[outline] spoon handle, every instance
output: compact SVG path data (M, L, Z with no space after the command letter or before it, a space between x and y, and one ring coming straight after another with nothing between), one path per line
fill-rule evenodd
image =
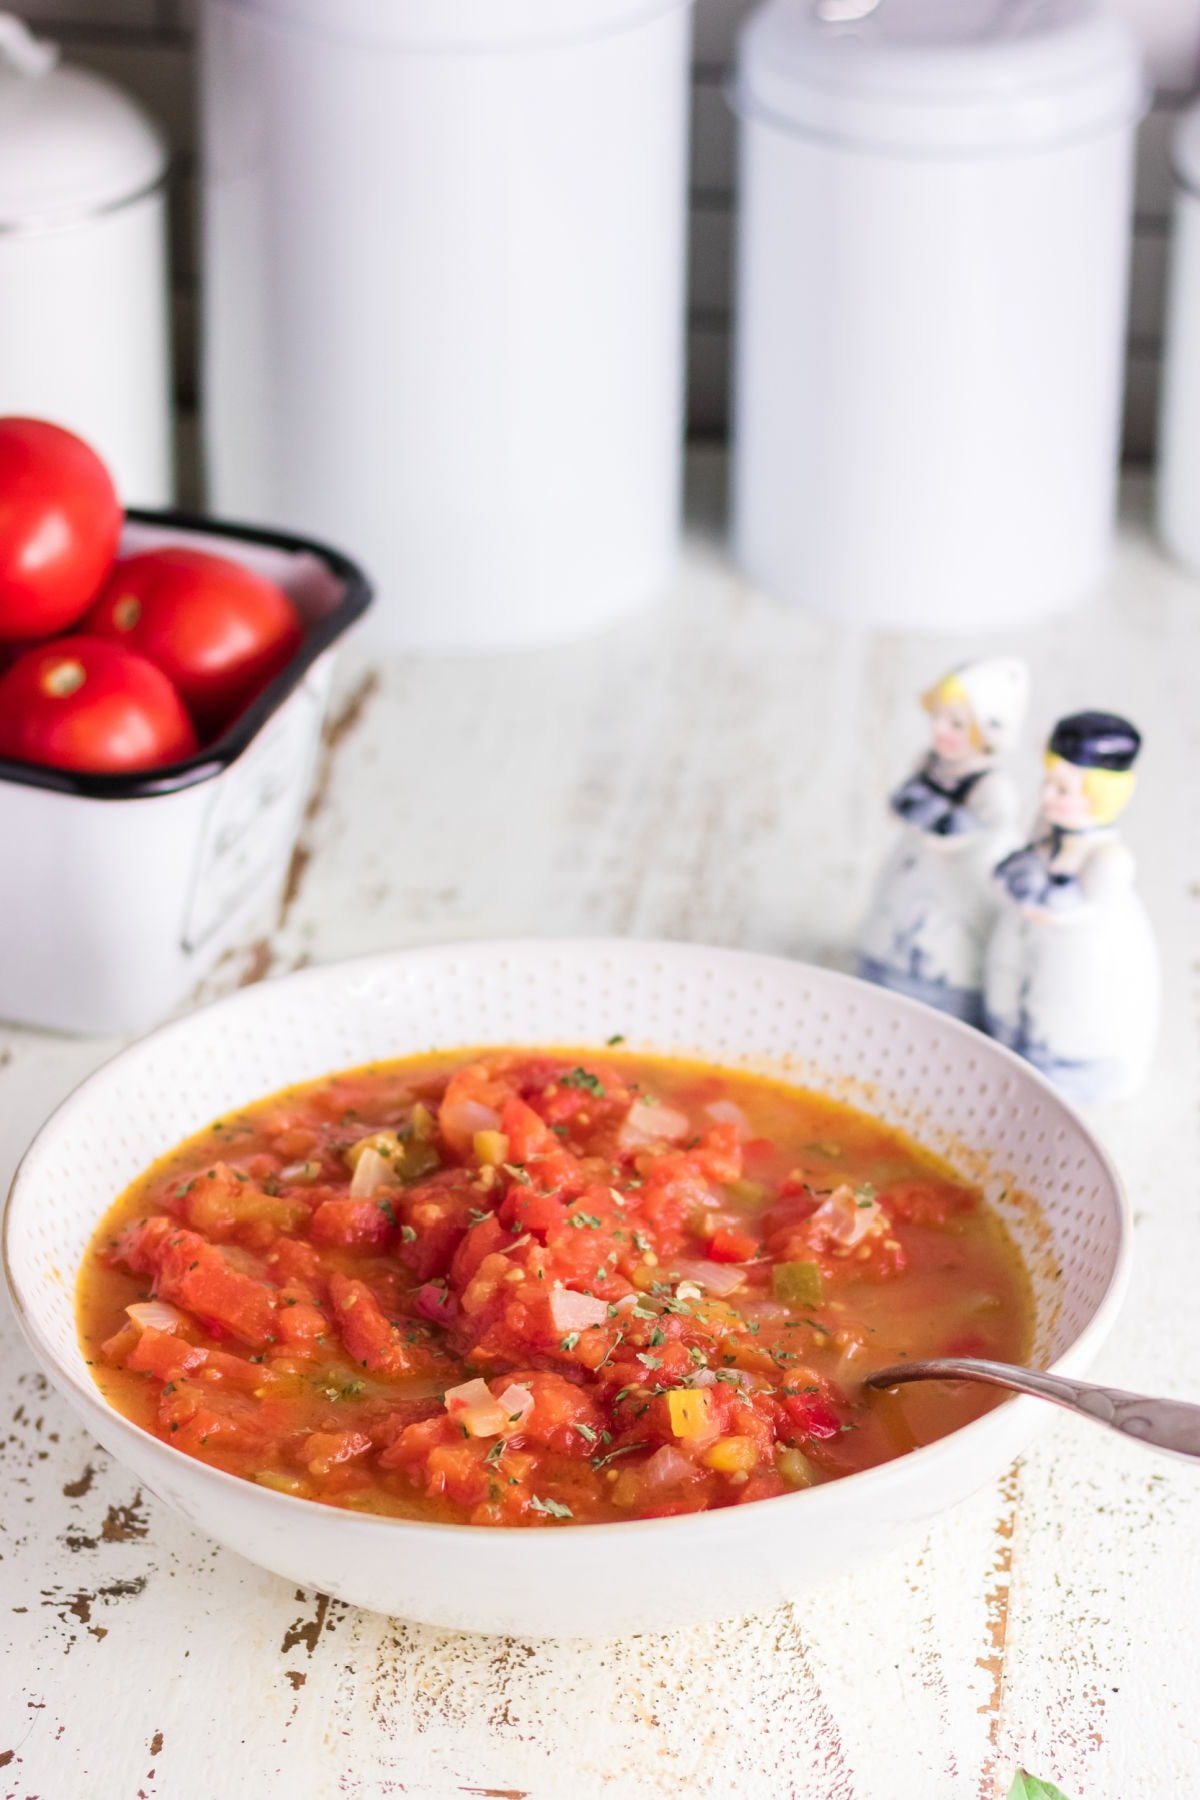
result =
M976 1381L1043 1398L1104 1424L1128 1436L1183 1457L1200 1459L1200 1405L1139 1394L985 1359L943 1358L932 1361L916 1361L894 1365L865 1378L864 1386L888 1388L910 1381L932 1379Z

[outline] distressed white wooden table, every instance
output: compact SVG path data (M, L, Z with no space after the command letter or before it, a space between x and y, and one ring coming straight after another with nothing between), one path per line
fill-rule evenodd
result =
M1200 1474L1055 1413L1023 1462L905 1552L767 1616L661 1637L646 1593L646 1634L617 1644L560 1646L459 1637L342 1607L257 1570L176 1522L90 1440L33 1368L4 1310L0 1474L0 1793L44 1800L184 1800L267 1795L666 1799L682 1795L817 1800L993 1800L1022 1762L1080 1800L1193 1800L1200 1792ZM474 935L607 932L703 939L840 962L888 828L881 799L923 738L917 691L973 642L865 638L780 612L746 591L721 557L711 527L720 467L704 454L693 466L697 523L673 597L652 617L583 647L475 663L346 656L323 768L278 933L223 970L211 989L354 951ZM1145 483L1131 480L1117 570L1087 615L1027 634L1019 646L1036 669L1035 731L1083 704L1126 710L1147 729L1143 784L1129 826L1166 956L1168 1014L1152 1092L1099 1121L1134 1195L1138 1240L1132 1295L1099 1374L1133 1387L1199 1394L1200 801L1200 587L1166 565L1148 543ZM0 1179L57 1098L115 1047L0 1028Z

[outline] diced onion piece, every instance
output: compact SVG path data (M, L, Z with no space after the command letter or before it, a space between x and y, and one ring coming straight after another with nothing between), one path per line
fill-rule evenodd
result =
M507 1421L502 1405L494 1399L484 1380L477 1378L446 1391L444 1403L450 1416L472 1437L492 1437L500 1435Z
M738 1309L744 1317L762 1324L783 1324L789 1322L793 1316L792 1308L776 1300L764 1298L742 1300Z
M534 1401L532 1393L528 1387L517 1384L509 1384L497 1398L497 1403L504 1413L506 1425L510 1427L520 1426L533 1409Z
M470 1407L491 1403L492 1396L486 1382L481 1378L475 1378L446 1390L443 1397L446 1410L453 1414Z
M583 1330L606 1321L608 1317L608 1305L604 1300L561 1288L555 1288L550 1295L550 1310L551 1320L556 1330L566 1332Z
M704 1110L714 1122L732 1124L736 1127L740 1138L747 1140L753 1135L746 1116L742 1109L735 1103L729 1100L717 1100L707 1105Z
M441 1122L444 1130L449 1126L450 1130L462 1138L471 1137L477 1132L498 1129L501 1123L500 1115L496 1110L482 1102L456 1095L449 1103L443 1102Z
M653 1105L634 1099L621 1126L617 1141L620 1150L630 1151L665 1142L677 1142L688 1134L690 1127L688 1117L677 1109L660 1104Z
M673 1435L678 1439L697 1439L710 1435L713 1429L711 1420L712 1400L708 1389L675 1389L667 1394L668 1411Z
M664 1445L656 1451L638 1473L644 1490L658 1489L676 1486L695 1477L698 1472L690 1459L671 1445Z
M807 1222L809 1238L823 1239L843 1249L853 1249L869 1237L877 1234L888 1227L888 1216L876 1200L862 1197L848 1184L842 1184L822 1202Z
M345 1159L352 1171L356 1171L359 1162L367 1150L373 1150L386 1161L394 1161L398 1167L403 1162L404 1146L396 1132L387 1130L380 1130L364 1136L348 1146L344 1152Z
M743 1286L745 1279L745 1270L735 1265L717 1263L701 1259L673 1259L670 1266L672 1272L688 1282L696 1284L713 1296L723 1298L734 1293Z
M863 1372L862 1367L867 1350L865 1340L847 1333L841 1347L839 1358L831 1373L831 1378L836 1385L843 1388L854 1385L859 1375Z
M504 1410L495 1400L487 1406L467 1409L460 1414L455 1415L469 1435L477 1438L496 1437L502 1434L508 1422Z
M290 1183L314 1182L321 1172L321 1163L315 1159L307 1159L286 1165L280 1171L280 1178Z
M784 1447L778 1450L776 1462L779 1475L789 1487L799 1489L812 1486L817 1481L816 1470L807 1457L799 1450L793 1447Z
M186 1316L175 1307L165 1302L153 1300L130 1304L125 1309L130 1320L139 1331L150 1329L171 1334L187 1322Z
M352 1198L365 1198L370 1196L382 1186L395 1180L389 1161L369 1145L362 1150L355 1167L349 1191Z

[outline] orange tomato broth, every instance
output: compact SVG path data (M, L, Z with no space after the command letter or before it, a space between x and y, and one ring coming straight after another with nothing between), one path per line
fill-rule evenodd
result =
M111 1206L90 1243L78 1281L79 1336L98 1385L117 1410L181 1452L276 1490L370 1513L483 1525L536 1525L662 1516L748 1502L865 1470L956 1429L997 1402L979 1386L920 1384L887 1393L861 1389L861 1376L900 1358L963 1353L1019 1360L1027 1353L1033 1316L1027 1276L1014 1245L979 1193L903 1136L861 1113L778 1081L695 1063L622 1053L472 1050L376 1064L289 1089L219 1120L155 1163Z

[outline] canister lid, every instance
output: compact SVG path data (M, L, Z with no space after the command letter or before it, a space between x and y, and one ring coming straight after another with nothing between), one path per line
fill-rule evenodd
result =
M51 227L83 218L132 198L160 179L168 159L162 134L134 102L112 83L87 71L59 65L57 46L35 39L14 15L0 12L0 229Z
M848 145L932 154L978 153L1028 149L1131 123L1145 107L1146 91L1139 53L1132 29L1098 0L873 0L767 0L742 29L735 97L739 111Z
M690 4L691 0L550 0L506 0L502 7L496 0L224 0L227 5L287 24L351 40L414 49L480 51L565 42L614 32Z

